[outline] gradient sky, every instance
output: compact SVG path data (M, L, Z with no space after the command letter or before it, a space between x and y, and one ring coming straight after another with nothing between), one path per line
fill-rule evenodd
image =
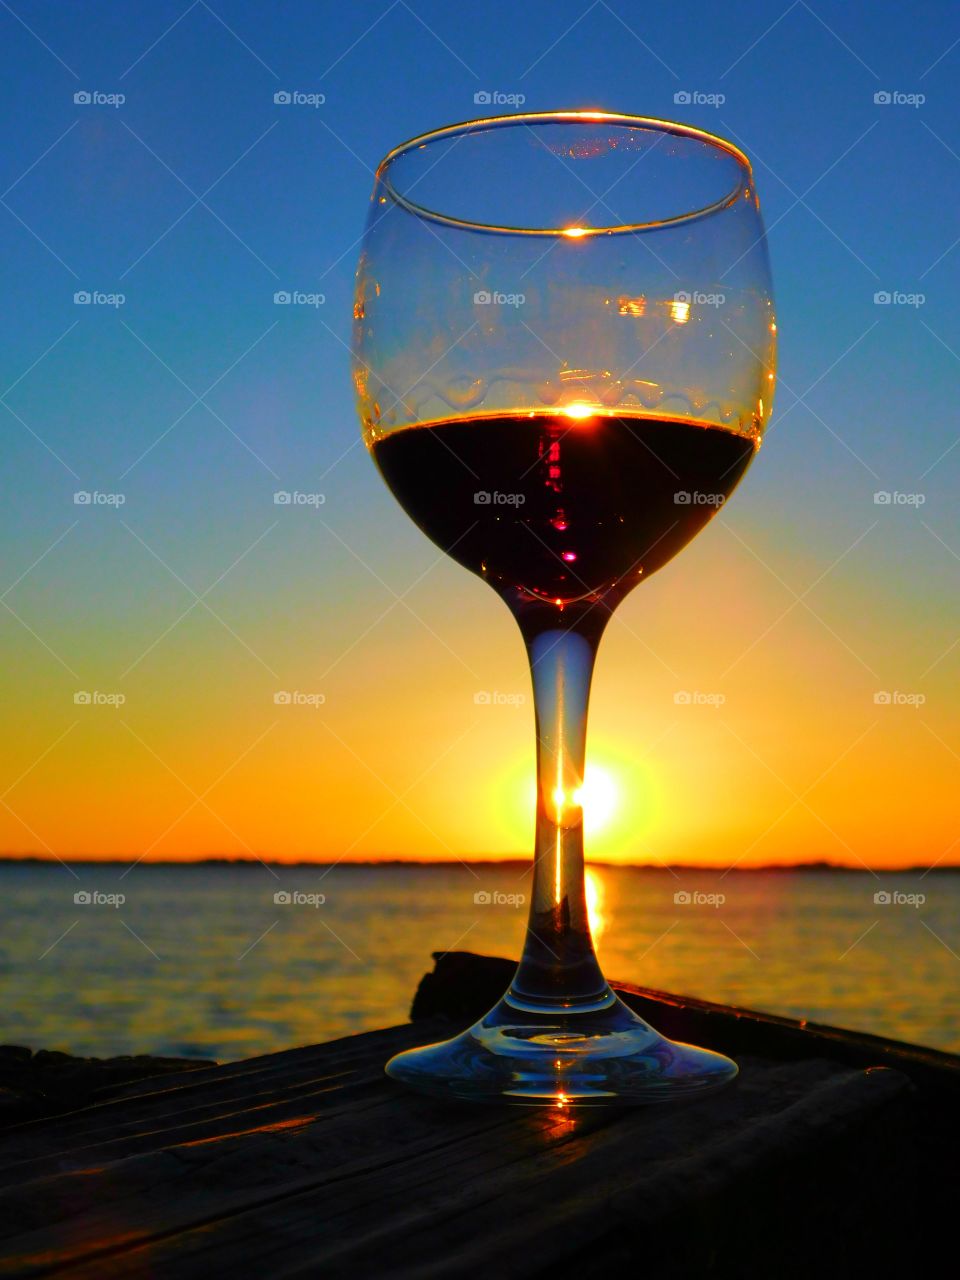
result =
M525 95L524 109L599 108L685 120L733 138L753 157L771 243L781 345L779 398L765 447L733 504L680 558L625 602L602 644L591 712L590 756L617 784L620 806L589 844L596 858L753 864L815 859L878 866L960 860L956 801L960 763L960 629L958 228L960 15L952 5L737 4L493 3L464 8L433 0L332 3L16 3L0 8L6 120L0 228L5 287L0 349L4 498L0 505L2 692L0 850L58 856L456 857L523 853L532 846L532 705L476 705L477 691L529 694L522 646L509 615L487 587L438 555L397 508L360 444L347 359L353 273L376 161L396 142L474 114L478 90ZM276 507L276 489L325 494L323 507ZM277 289L324 293L319 307L275 307ZM74 504L79 490L124 494L123 507ZM679 690L722 694L722 707L676 705ZM323 706L274 704L277 690L323 694ZM77 691L125 695L123 707L74 704ZM122 306L74 304L79 290L126 295ZM279 90L325 95L324 105L274 105ZM122 105L73 103L79 91L126 95ZM874 303L876 292L925 295L922 305ZM725 96L722 106L675 104L682 92ZM876 490L923 496L923 503L875 504ZM922 105L874 102L875 93L926 96Z

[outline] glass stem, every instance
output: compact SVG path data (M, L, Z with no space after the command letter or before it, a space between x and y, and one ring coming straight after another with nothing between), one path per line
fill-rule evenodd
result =
M529 923L522 959L506 999L520 1009L555 1014L558 1010L585 1011L605 1007L615 1000L601 973L590 934L584 878L582 787L584 775L586 730L589 693L597 646L604 626L597 609L590 628L563 629L542 619L519 619L530 661L536 713L538 782L535 855Z

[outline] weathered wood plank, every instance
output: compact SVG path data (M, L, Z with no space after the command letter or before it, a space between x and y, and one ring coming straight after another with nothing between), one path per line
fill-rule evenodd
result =
M364 1090L381 1083L383 1062L399 1048L421 1042L432 1031L405 1026L386 1032L372 1032L362 1048L354 1037L307 1049L297 1049L238 1064L187 1073L178 1082L167 1078L141 1082L126 1095L57 1118L56 1124L37 1120L0 1134L0 1186L55 1171L119 1159L165 1144L205 1140L253 1124L278 1123L305 1113L336 1114L338 1110L352 1110ZM433 1034L443 1034L439 1024Z
M71 1114L15 1127L0 1135L0 1276L64 1276L79 1280L315 1276L455 1277L493 1274L520 1278L572 1270L605 1277L616 1267L655 1269L659 1276L810 1274L808 1254L783 1249L785 1240L816 1242L820 1276L907 1266L918 1261L917 1234L883 1235L885 1222L920 1223L927 1183L917 1174L926 1152L916 1127L927 1103L902 1072L849 1064L850 1044L841 1044L837 1058L811 1056L810 1045L831 1051L829 1035L793 1053L774 1024L769 1056L731 1043L742 1028L755 1051L767 1022L692 1002L698 1034L690 1035L686 1003L674 1001L674 1025L660 1016L674 998L624 988L624 995L664 1030L735 1052L742 1069L738 1084L724 1093L675 1107L569 1113L452 1104L406 1094L382 1074L391 1052L444 1035L470 1017L469 1003L492 982L500 992L504 962L459 957L428 993L434 1020L232 1064L131 1083L110 1099ZM955 1064L941 1054L930 1070L944 1091ZM450 980L465 965L473 967L473 985ZM945 1127L957 1122L955 1094Z
M0 1045L0 1122L6 1125L69 1111L119 1091L123 1086L147 1078L182 1076L187 1072L216 1064L211 1061L141 1055L106 1058L82 1058L59 1051L41 1050L34 1052L24 1046Z
M312 1110L278 1127L258 1127L259 1106L246 1115L252 1127L212 1140L166 1145L164 1132L156 1133L157 1148L104 1165L58 1173L9 1187L0 1196L0 1228L8 1260L0 1265L0 1275L39 1275L66 1269L77 1275L201 1276L216 1258L243 1259L255 1274L272 1275L281 1266L317 1265L326 1274L358 1267L368 1275L384 1252L419 1266L418 1253L430 1239L470 1237L470 1256L503 1264L503 1208L526 1220L522 1233L539 1241L559 1215L578 1240L591 1231L595 1202L630 1192L640 1213L655 1222L686 1199L691 1178L707 1188L755 1162L783 1157L785 1144L801 1148L837 1138L838 1127L856 1125L901 1097L906 1082L892 1072L866 1074L811 1061L799 1067L750 1063L740 1088L678 1109L599 1113L581 1118L441 1104L404 1095L380 1075L369 1107L343 1110L333 1122ZM380 1047L368 1065L381 1072Z

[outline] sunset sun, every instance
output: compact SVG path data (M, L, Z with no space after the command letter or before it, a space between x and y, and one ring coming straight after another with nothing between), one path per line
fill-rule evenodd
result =
M574 794L575 801L582 807L584 816L584 826L587 833L599 832L605 829L616 815L620 804L619 790L616 782L608 770L598 765L588 764L583 784Z

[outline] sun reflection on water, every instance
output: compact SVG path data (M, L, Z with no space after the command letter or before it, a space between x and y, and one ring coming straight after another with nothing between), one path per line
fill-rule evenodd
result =
M594 868L586 867L585 872L585 892L588 915L591 932L595 945L599 946L599 942L609 923L608 913L605 909L606 903L606 888L600 872Z

